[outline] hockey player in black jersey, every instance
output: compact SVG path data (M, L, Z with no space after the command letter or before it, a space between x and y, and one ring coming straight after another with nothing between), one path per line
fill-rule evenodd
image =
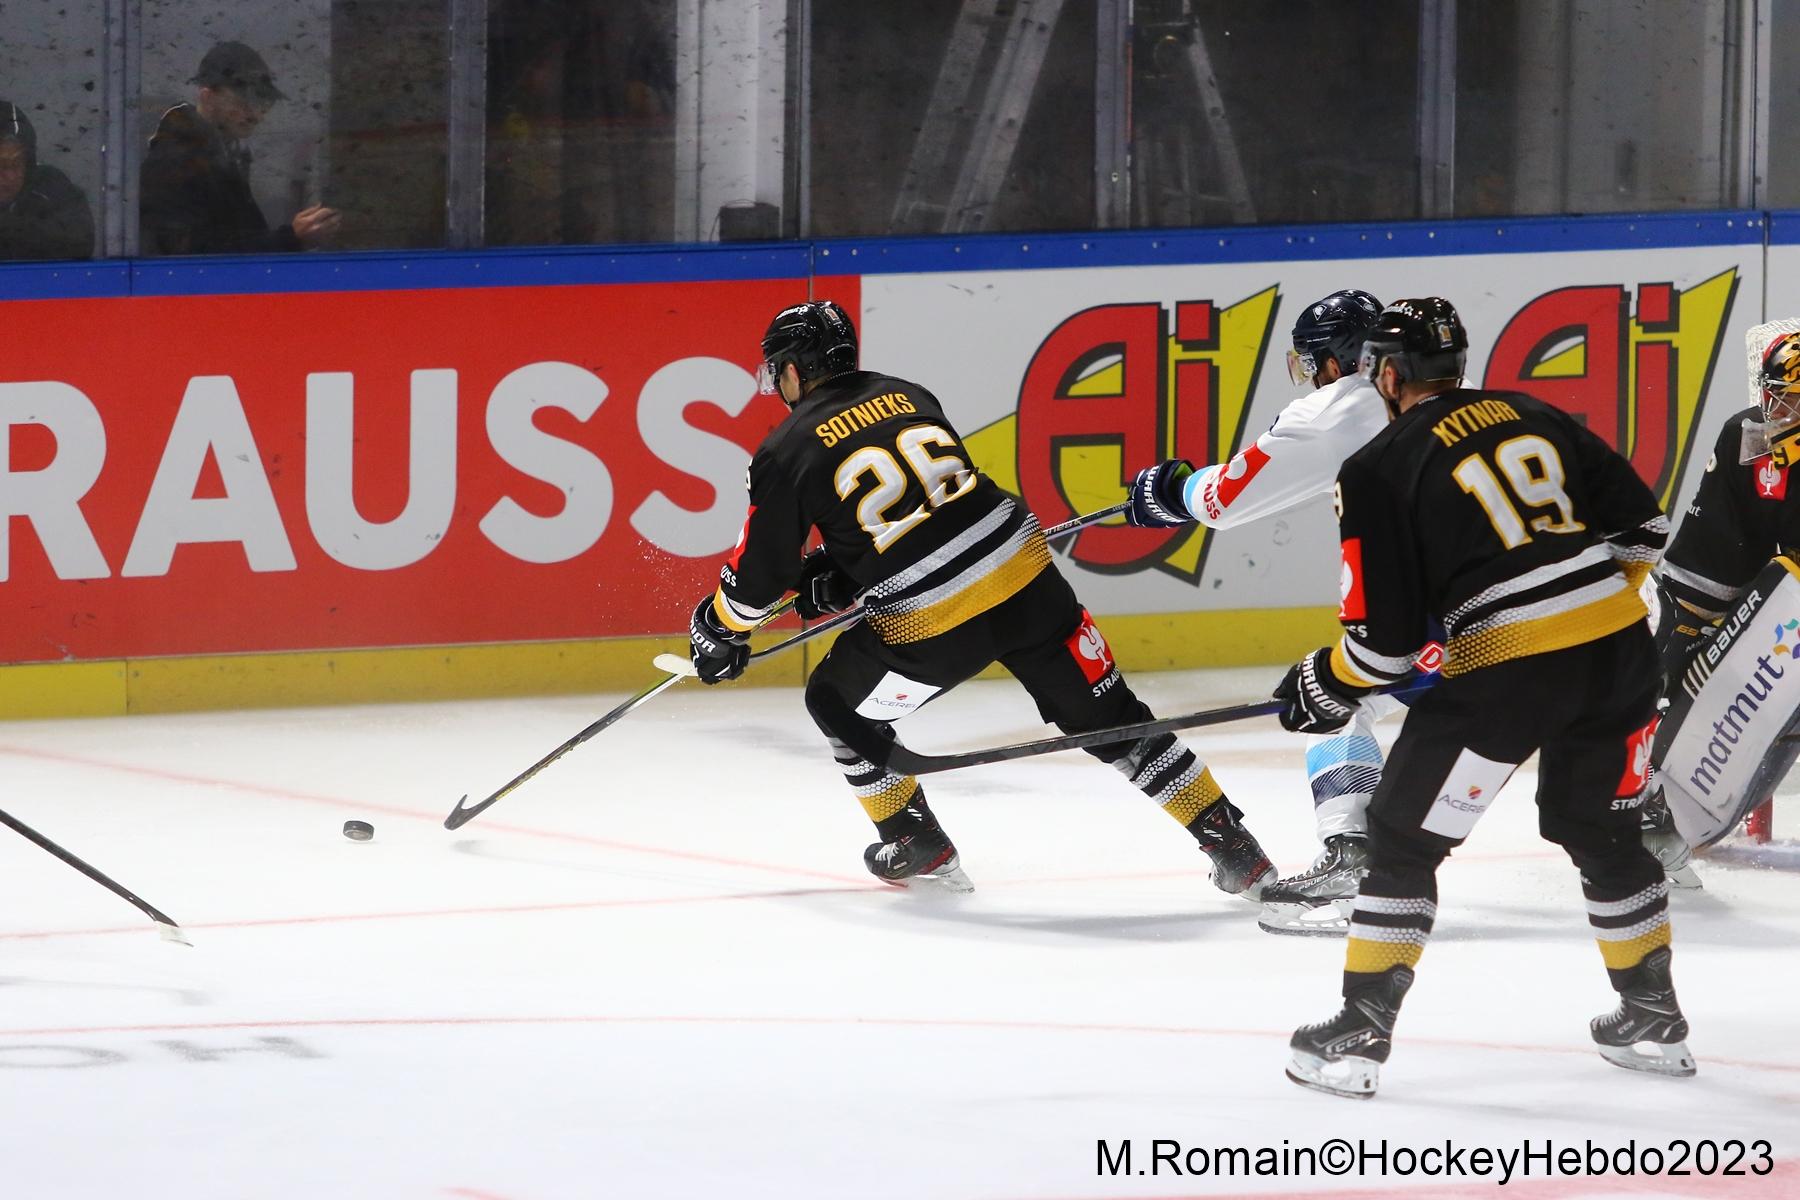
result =
M921 877L953 890L970 890L955 848L934 815L917 780L878 768L849 748L872 725L891 736L889 724L998 661L1026 686L1045 719L1072 733L1154 718L1125 682L1094 622L1055 567L1035 518L975 469L937 399L918 384L858 369L858 345L851 319L838 305L824 300L790 307L775 316L763 340L763 387L779 393L792 411L755 452L749 472L750 511L737 550L721 569L718 589L698 603L691 619L691 655L706 683L736 677L746 666L749 633L793 590L798 611L808 619L849 608L860 596L865 619L842 634L809 680L805 701L878 833L864 861L875 877L900 886ZM1094 749L1189 832L1211 859L1216 887L1254 900L1274 874L1271 864L1203 763L1175 737L1165 734ZM802 557L814 526L824 544Z
M1683 522L1655 576L1658 602L1657 639L1666 678L1666 714L1655 739L1652 795L1644 811L1645 838L1678 886L1700 887L1700 880L1689 864L1690 845L1706 846L1732 830L1747 812L1766 800L1800 753L1794 730L1800 723L1800 690L1787 680L1792 622L1800 613L1800 484L1790 480L1800 456L1800 322L1782 321L1750 330L1746 337L1755 358L1751 381L1757 404L1727 418Z
M1293 1034L1290 1080L1347 1097L1371 1096L1389 1052L1395 1019L1434 923L1437 867L1466 837L1518 764L1538 752L1540 831L1565 849L1581 873L1588 915L1621 1006L1590 1027L1602 1055L1617 1065L1679 1076L1695 1072L1671 981L1666 882L1659 864L1638 837L1636 808L1644 787L1660 677L1638 587L1661 551L1669 527L1653 496L1626 461L1566 414L1528 395L1461 388L1467 338L1451 304L1433 297L1390 304L1367 337L1361 363L1394 417L1385 430L1343 464L1337 494L1343 564L1342 639L1298 662L1276 690L1289 730L1329 730L1347 721L1360 697L1407 674L1434 618L1446 633L1442 681L1415 702L1370 803L1371 866L1355 901L1349 930L1341 1012Z

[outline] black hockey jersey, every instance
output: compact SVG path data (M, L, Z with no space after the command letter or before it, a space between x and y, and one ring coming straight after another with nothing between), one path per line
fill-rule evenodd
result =
M750 509L739 545L722 569L713 609L726 628L742 631L755 627L798 582L803 551L814 526L832 560L863 589L865 620L888 644L912 643L947 631L1013 595L1050 563L1049 551L1035 518L975 469L935 395L915 384L873 372L851 372L825 380L804 397L756 451L749 472Z
M1776 555L1800 552L1800 481L1792 480L1793 466L1778 466L1767 453L1747 463L1740 462L1745 427L1762 422L1758 408L1746 408L1725 421L1693 500L1657 574L1673 597L1712 620L1730 608L1754 576Z
M1434 620L1443 626L1446 676L1600 639L1647 616L1637 588L1660 555L1669 527L1653 495L1626 460L1565 413L1526 394L1456 389L1417 403L1344 463L1337 492L1343 560L1341 621L1346 632L1332 656L1332 668L1346 683L1365 688L1405 677Z

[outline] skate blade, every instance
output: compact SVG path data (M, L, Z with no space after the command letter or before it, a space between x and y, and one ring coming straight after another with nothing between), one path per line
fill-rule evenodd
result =
M883 880L894 886L917 890L923 893L960 894L972 894L975 889L970 877L961 869L959 857L953 856L950 860L932 871L896 880Z
M1296 1051L1285 1073L1289 1080L1306 1088L1345 1098L1370 1099L1375 1094L1378 1082L1379 1064L1369 1059L1350 1056L1334 1062L1304 1051Z
M1692 866L1684 866L1678 869L1666 871L1666 877L1670 887L1677 890L1704 890L1704 883Z
M1320 906L1289 902L1265 902L1258 920L1259 928L1268 933L1287 936L1346 937L1354 898L1333 899Z
M1695 1060L1684 1042L1666 1044L1644 1042L1625 1046L1596 1045L1600 1054L1606 1061L1625 1069L1677 1078L1693 1077L1698 1072ZM1638 1046L1648 1046L1654 1053L1639 1051Z

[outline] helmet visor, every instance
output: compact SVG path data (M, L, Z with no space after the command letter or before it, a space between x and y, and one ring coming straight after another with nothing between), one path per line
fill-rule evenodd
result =
M765 395L779 395L778 383L779 369L773 362L765 360L758 365L757 378L759 393Z
M1291 349L1287 352L1287 362L1290 378L1294 384L1310 384L1318 373L1319 369L1314 353Z
M1788 385L1764 376L1760 396L1760 406L1765 423L1773 429L1783 429L1800 423L1800 385Z

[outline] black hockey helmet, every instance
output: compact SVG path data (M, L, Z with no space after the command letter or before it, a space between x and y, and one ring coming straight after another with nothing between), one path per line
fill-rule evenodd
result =
M1343 376L1356 372L1366 331L1374 324L1382 309L1380 301L1370 293L1358 290L1339 290L1306 307L1295 322L1292 333L1292 348L1288 356L1289 376L1295 384L1310 384L1318 375L1327 359L1336 360Z
M802 381L820 379L856 369L858 361L858 340L856 330L848 314L835 302L824 300L806 302L783 309L771 322L761 342L763 361L759 375L759 384L764 394L779 394L778 380L787 363L794 364Z
M1800 422L1800 332L1787 332L1775 337L1764 350L1758 375L1759 400L1764 421L1771 427L1786 428Z
M1460 380L1465 370L1468 344L1467 334L1453 305L1441 296L1399 300L1384 308L1365 335L1358 371L1373 379L1385 365L1394 367L1401 382L1417 381Z

